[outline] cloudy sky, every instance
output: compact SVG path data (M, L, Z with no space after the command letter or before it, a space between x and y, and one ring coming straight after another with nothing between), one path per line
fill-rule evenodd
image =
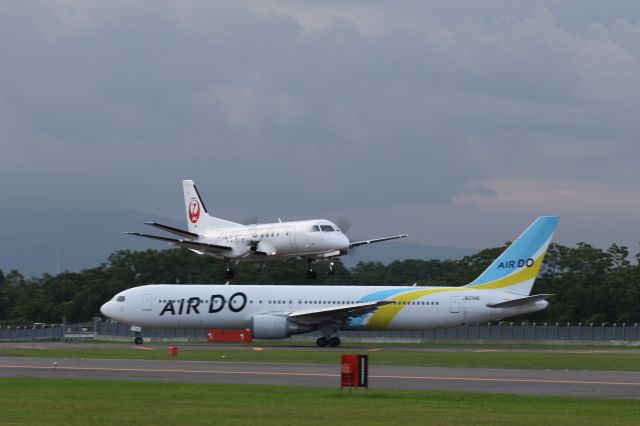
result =
M640 2L632 1L551 0L547 1L253 1L20 1L0 0L0 207L31 206L97 206L125 208L182 219L181 179L194 178L211 212L234 221L257 215L264 222L280 217L285 219L349 217L352 237L372 237L407 231L413 242L460 247L488 247L510 240L538 214L562 215L557 241L569 245L583 240L604 248L614 241L637 250L640 233Z

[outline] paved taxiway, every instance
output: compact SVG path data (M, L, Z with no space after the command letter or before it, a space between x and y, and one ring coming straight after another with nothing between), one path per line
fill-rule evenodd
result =
M168 360L164 361L75 359L56 360L56 367L52 358L7 357L0 357L0 377L31 377L35 378L84 379L165 382L190 382L337 387L339 379L339 366L335 365L285 363L281 364L263 363L214 362ZM370 365L370 388L375 389L440 390L509 393L531 395L577 396L615 398L640 398L640 373L632 372L529 370L381 366Z

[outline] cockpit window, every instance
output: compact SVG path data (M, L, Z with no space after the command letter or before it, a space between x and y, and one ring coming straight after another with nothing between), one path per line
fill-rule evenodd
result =
M310 229L310 232L316 232L320 231L320 229L317 225L313 225Z
M125 300L125 296L118 296L116 299L117 302L124 302Z
M321 228L323 232L332 232L336 230L330 225L321 225Z

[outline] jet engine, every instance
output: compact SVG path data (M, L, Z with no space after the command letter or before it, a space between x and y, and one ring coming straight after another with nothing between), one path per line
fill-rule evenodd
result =
M284 338L296 334L308 332L312 330L310 326L293 322L284 316L272 315L256 315L252 317L252 333L254 338L269 339L273 339Z

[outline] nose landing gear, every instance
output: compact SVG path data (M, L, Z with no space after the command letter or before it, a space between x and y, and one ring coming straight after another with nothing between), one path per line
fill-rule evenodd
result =
M318 276L317 275L316 271L312 269L312 265L313 259L309 258L307 260L308 265L308 269L306 273L306 278L309 279L314 279Z
M336 272L334 267L334 263L335 262L331 261L329 263L329 268L327 274L330 275L335 275Z

